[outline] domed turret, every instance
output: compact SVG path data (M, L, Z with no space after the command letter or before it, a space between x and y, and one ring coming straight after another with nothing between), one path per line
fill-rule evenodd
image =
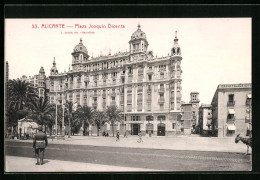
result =
M177 32L178 31L175 31L175 35L174 44L171 50L171 54L172 56L177 55L181 55L181 49L178 43Z
M131 40L142 39L146 39L146 34L142 31L140 27L141 27L139 23L138 25L138 29L132 34L131 39Z
M83 45L82 40L81 38L79 44L75 46L74 51L75 52L82 52L86 54L88 54L87 48Z
M141 27L139 23L138 25L138 29L132 34L131 39L129 42L130 46L130 50L131 54L133 53L146 52L147 50L148 44L149 46L146 35L141 29Z
M40 76L41 75L44 75L45 73L44 68L42 66L39 71Z
M50 71L50 74L53 75L58 74L58 69L57 71L55 60L55 56L54 58L53 65Z

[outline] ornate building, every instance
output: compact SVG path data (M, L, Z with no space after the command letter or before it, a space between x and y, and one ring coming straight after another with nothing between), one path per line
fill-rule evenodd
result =
M49 85L48 83L49 81L45 74L44 68L42 66L39 71L39 74L35 75L31 77L30 75L28 79L27 76L23 75L20 79L29 83L34 87L37 89L38 95L40 97L44 97L45 92L48 97L48 91Z
M140 131L144 134L152 131L153 134L161 136L169 134L175 134L177 130L175 125L177 123L177 116L181 111L181 85L182 79L181 58L181 49L178 43L177 32L176 32L173 46L171 49L171 54L165 57L158 58L153 56L153 52L148 50L148 40L145 33L141 29L139 24L138 29L133 33L130 39L128 52L120 52L113 55L100 56L95 58L90 58L87 48L83 44L81 38L79 44L74 47L72 54L72 68L67 72L59 73L54 60L49 76L50 84L50 103L60 103L65 102L65 99L72 102L76 102L81 105L87 105L95 109L103 110L110 105L116 105L122 112L122 117L123 123L117 125L117 130L123 133L126 131L130 134L135 135ZM105 130L110 130L109 124L105 124Z

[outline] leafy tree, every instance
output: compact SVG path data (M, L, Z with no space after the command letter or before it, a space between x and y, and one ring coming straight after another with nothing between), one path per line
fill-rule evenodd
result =
M116 122L121 122L122 120L120 114L121 111L117 108L118 107L113 105L111 106L107 106L106 112L107 118L108 116L108 121L110 122L112 126L113 136L114 138L114 126Z
M86 105L82 106L78 106L78 108L76 112L75 119L76 121L80 121L83 126L83 135L86 135L86 129L88 128L89 124L92 124L93 122L93 109L90 107Z
M64 109L65 113L65 117L68 118L68 123L69 129L68 136L70 139L71 133L71 123L73 120L73 114L74 114L76 110L74 110L75 108L75 103L69 102L71 101L66 101L65 105L64 103L65 108Z
M97 136L99 136L99 128L100 130L102 125L103 126L107 121L107 116L105 112L96 110L95 112L94 110L93 117L93 123L96 125L97 129Z
M38 97L40 98L36 98L28 103L28 106L32 112L28 117L34 120L36 120L37 124L42 125L44 125L46 130L46 126L47 126L51 129L52 125L53 126L56 113L55 112L55 105L49 103L48 99L47 97L43 98L44 97Z

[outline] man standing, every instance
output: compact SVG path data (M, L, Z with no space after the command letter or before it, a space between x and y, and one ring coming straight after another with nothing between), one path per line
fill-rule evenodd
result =
M35 134L33 142L33 148L35 149L35 153L37 157L36 156L37 160L36 166L37 165L43 165L44 153L46 146L47 148L48 143L47 136L43 131L43 130L42 126L38 126L38 130L39 132Z

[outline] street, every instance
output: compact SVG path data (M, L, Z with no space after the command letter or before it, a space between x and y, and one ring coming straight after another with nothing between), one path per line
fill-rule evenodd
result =
M144 148L114 147L103 146L62 144L51 144L46 148L45 157L48 161L57 160L85 163L89 163L122 167L141 168L168 171L251 171L251 155L243 155L242 153L224 152L205 151L183 150L156 149ZM10 156L15 156L33 158L32 142L6 141L5 146L5 155ZM31 172L29 168L27 172ZM32 166L36 166L33 163ZM48 164L46 160L46 165Z

